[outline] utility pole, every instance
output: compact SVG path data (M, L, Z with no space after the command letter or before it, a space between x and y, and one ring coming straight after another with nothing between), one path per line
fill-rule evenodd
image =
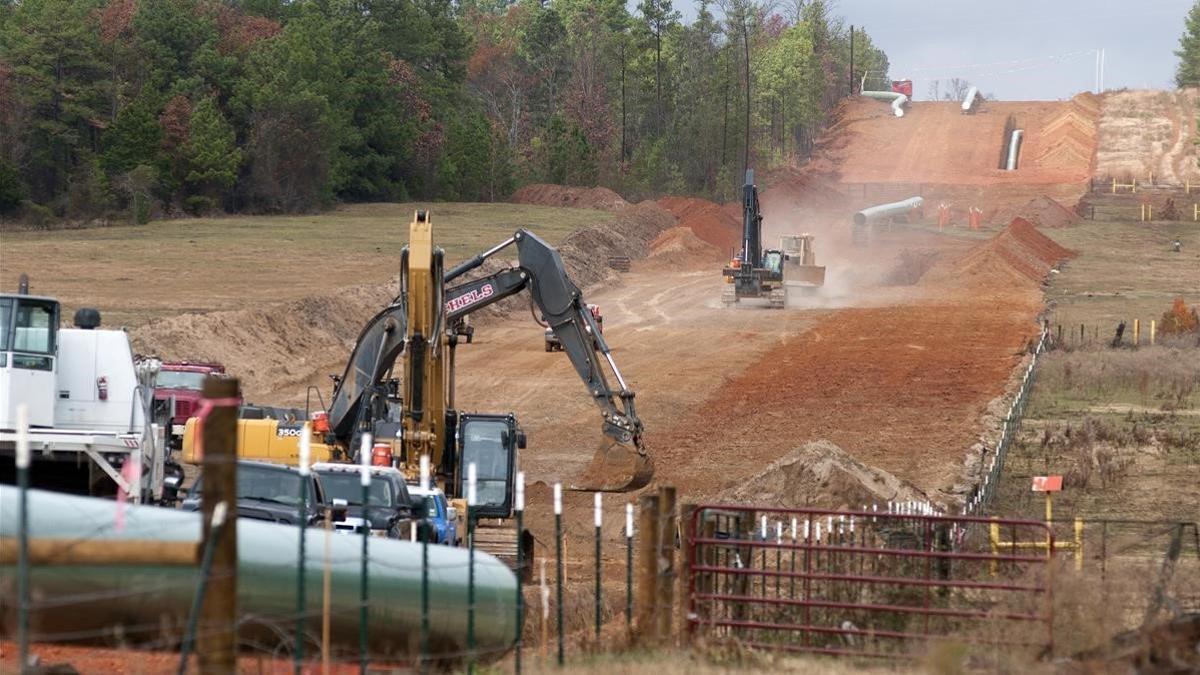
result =
M854 96L854 88L855 74L854 65L854 42L855 28L852 24L849 31L849 43L850 47L849 64L849 92L850 96Z
M236 516L237 488L236 426L239 395L239 380L235 378L220 378L208 376L203 385L203 396L212 407L202 426L204 490L201 496L203 539L206 546L211 535L213 512L217 504L224 502L229 514L218 533L210 574L209 588L201 608L202 626L198 638L199 672L235 672L237 651L237 520Z

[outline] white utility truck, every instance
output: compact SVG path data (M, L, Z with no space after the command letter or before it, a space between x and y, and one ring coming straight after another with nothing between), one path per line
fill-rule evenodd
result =
M74 316L74 328L60 328L60 303L53 298L30 295L24 276L18 294L0 293L0 482L15 483L15 454L18 405L27 405L32 455L31 482L34 487L96 496L122 494L131 502L163 501L165 485L171 493L177 476L166 476L165 441L158 424L153 424L154 384L160 365L156 358L136 362L125 330L99 330L100 314L94 309L80 309Z

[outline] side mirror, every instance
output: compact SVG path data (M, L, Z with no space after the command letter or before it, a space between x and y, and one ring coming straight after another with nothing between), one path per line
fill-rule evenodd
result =
M452 506L448 506L447 511L447 519L450 521L456 521L458 516L456 508Z
M516 435L517 447L520 449L525 449L527 445L527 437L524 431L518 431Z
M330 508L331 516L331 520L334 522L344 522L346 518L348 503L346 499L334 499ZM364 520L366 514L364 512Z

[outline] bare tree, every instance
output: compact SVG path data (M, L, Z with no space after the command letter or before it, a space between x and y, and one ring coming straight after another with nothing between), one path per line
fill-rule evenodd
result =
M930 81L927 93L927 98L934 101L940 100L940 79L935 79Z
M971 85L967 80L955 77L948 81L948 88L945 96L946 100L958 101L964 99Z

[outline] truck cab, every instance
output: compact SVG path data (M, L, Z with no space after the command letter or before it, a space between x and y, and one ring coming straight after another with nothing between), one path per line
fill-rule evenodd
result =
M122 494L130 500L161 499L166 467L159 439L151 418L153 384L160 363L153 359L135 362L128 336L123 330L100 330L100 313L94 309L80 309L74 316L75 328L59 328L61 305L56 299L22 293L0 295L0 458L0 482L14 482L17 411L22 404L27 408L34 467L32 474L35 487L92 495ZM127 470L130 458L139 463L136 471Z
M170 417L169 439L171 450L181 450L186 421L197 412L202 394L204 379L210 375L225 375L225 366L215 363L181 361L163 362L155 385L154 397L157 404L165 407Z

